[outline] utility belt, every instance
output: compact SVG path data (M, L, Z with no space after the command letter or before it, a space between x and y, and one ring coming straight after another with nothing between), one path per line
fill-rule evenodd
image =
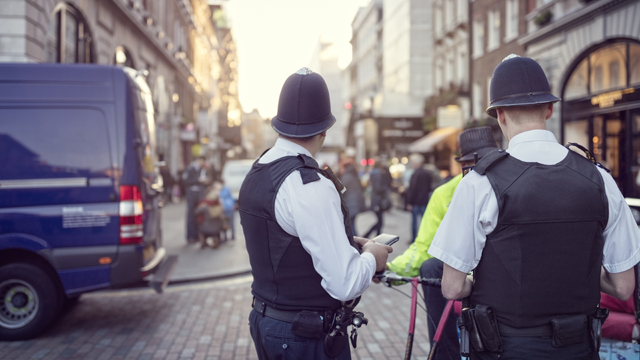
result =
M457 325L460 329L461 342L460 347L462 356L470 356L471 350L475 352L488 352L501 353L503 350L501 336L514 337L550 337L552 341L552 347L561 348L581 343L589 338L594 346L595 352L599 351L601 339L601 328L608 315L608 309L597 308L594 314L589 316L583 314L562 316L551 320L548 324L533 327L517 328L506 325L497 321L495 313L491 307L483 305L478 305L474 308L466 307L462 309L461 315L458 319Z
M362 324L367 325L368 321L362 312L352 311L360 298L347 302L343 302L341 308L334 310L319 311L299 310L282 310L274 308L268 305L263 301L254 297L252 304L253 309L263 316L293 324L291 330L294 335L308 338L317 339L324 338L324 348L325 354L329 357L336 357L343 352L348 343L350 338L352 346L357 348L357 330ZM351 336L347 336L348 326L352 326Z
M322 324L322 331L325 333L329 332L337 310L318 311L296 310L282 310L274 308L257 299L254 296L252 307L261 315L289 323L293 324L296 317L299 319L303 317L307 317L315 319L320 319L320 322L316 321L313 321L315 326ZM309 335L304 337L310 337Z

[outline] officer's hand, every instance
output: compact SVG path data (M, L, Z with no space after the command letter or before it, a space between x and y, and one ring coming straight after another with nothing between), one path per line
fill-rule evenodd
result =
M365 244L371 240L369 239L361 237L355 236L353 237L356 244L362 249Z
M385 269L388 256L389 253L393 252L393 248L391 246L379 244L371 240L370 240L362 246L363 252L367 252L371 253L374 257L376 261L376 272L382 271Z
M382 283L381 282L381 280L379 278L375 277L371 280L376 284ZM389 270L389 268L387 264L385 264L385 267L383 271L385 271Z

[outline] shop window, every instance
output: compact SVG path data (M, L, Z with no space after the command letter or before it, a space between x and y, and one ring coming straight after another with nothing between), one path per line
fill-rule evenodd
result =
M564 90L563 99L566 101L588 96L613 90L617 90L632 86L640 85L640 44L632 43L629 41L621 41L604 46L590 53L578 64L569 77Z
M618 87L625 82L620 78L620 64L617 60L609 63L609 71L610 83L610 87Z
M45 61L49 62L72 63L93 63L92 37L87 23L82 15L77 9L70 5L65 3L60 3L56 8L52 16L47 33L45 47Z
M565 123L564 130L565 131L564 135L565 143L572 142L580 144L589 144L588 133L588 119L581 119L579 120Z
M590 55L591 67L593 69L591 83L591 92L600 92L626 85L626 69L619 64L626 64L626 43L617 43L603 48L596 51ZM617 63L617 65L612 66L610 65ZM616 73L611 73L613 69Z
M574 71L571 76L567 84L565 91L564 100L570 100L582 97L588 95L588 62L585 58L578 66Z
M630 85L640 85L640 45L636 44L630 44L629 51L629 56L630 62L629 66L630 78Z

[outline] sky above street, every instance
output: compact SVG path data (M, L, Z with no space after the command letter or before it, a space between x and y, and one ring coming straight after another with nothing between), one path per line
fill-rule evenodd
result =
M366 6L369 0L229 0L225 5L238 50L239 97L244 111L251 112L255 107L263 117L273 117L277 111L278 96L282 85L288 76L304 66L308 66L314 50L320 38L332 41L336 44L340 69L346 67L351 59L351 24L359 7Z

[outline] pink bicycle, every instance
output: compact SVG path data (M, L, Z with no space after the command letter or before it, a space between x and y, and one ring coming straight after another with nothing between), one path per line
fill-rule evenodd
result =
M410 316L408 335L404 359L409 360L411 357L414 339L416 312L418 304L418 284L421 284L434 287L441 287L441 279L416 277L404 277L389 271L374 275L382 283L391 288L395 282L411 283L411 293ZM443 313L440 319L433 339L433 343L430 350L428 359L432 360L443 330L447 320L455 302L454 300L449 300L446 305Z

